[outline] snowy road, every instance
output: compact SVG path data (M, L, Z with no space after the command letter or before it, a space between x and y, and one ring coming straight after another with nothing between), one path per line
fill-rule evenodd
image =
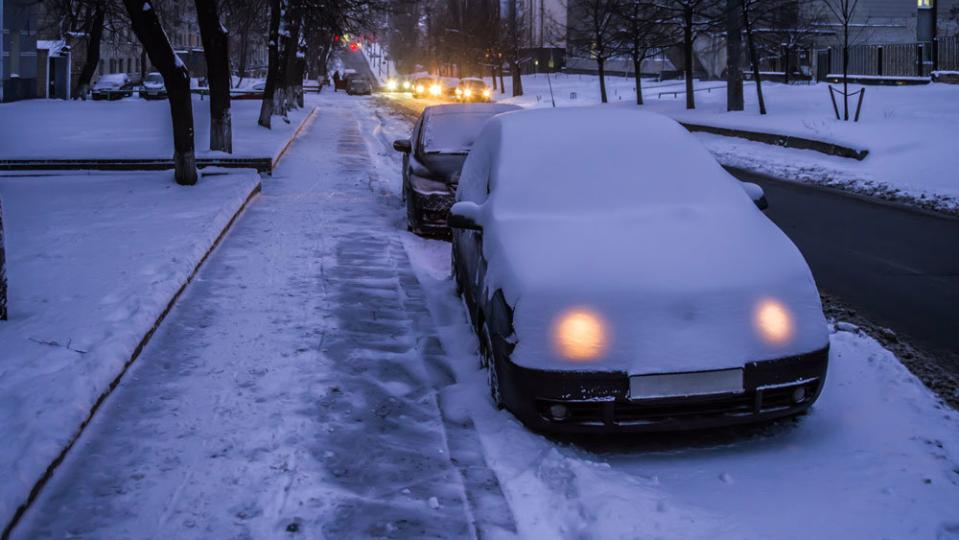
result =
M406 234L399 194L398 157L388 144L409 129L408 120L376 107L374 100L324 94L316 119L212 258L15 531L14 538L351 538L355 537L698 538L959 538L959 415L944 407L891 356L866 337L845 331L833 334L830 373L822 399L805 418L753 430L632 439L557 441L535 435L489 403L473 337L449 279L449 245Z

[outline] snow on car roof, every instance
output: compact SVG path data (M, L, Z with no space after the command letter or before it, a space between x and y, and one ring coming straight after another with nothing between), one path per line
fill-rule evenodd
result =
M487 121L464 165L456 199L479 201L484 253L488 263L485 291L501 291L514 310L515 362L529 368L575 370L618 370L630 373L710 370L743 366L744 359L762 360L809 352L825 346L827 338L818 292L807 264L793 243L757 209L740 185L682 126L666 117L623 107L604 106L507 112ZM612 337L604 361L578 364L557 360L551 337L557 317L576 308L596 312ZM755 330L754 309L765 299L774 299L788 310L795 325L789 343L766 344ZM486 178L492 183L487 197Z
M519 110L519 106L504 104L486 103L488 104L446 104L429 107L424 110L423 145L425 153L445 153L464 154L468 152L477 136L490 117L505 112Z
M100 76L97 82L102 82L125 83L128 79L127 74L123 73L113 73L111 74L105 74Z

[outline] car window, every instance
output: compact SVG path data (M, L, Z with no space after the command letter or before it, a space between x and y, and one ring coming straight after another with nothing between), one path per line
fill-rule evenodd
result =
M450 113L432 114L425 119L421 139L424 153L439 153L462 154L468 153L476 137L489 118L496 114L492 112L460 112Z
M456 201L469 201L481 204L488 198L490 190L490 176L492 164L492 153L490 148L494 143L495 137L485 137L481 134L465 162L460 175L456 195Z

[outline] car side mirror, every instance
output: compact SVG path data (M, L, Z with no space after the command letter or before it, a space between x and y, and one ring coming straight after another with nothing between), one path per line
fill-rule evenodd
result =
M766 198L762 187L754 183L748 182L740 182L744 190L754 203L760 210L766 210L768 207L768 202Z
M461 201L454 204L450 210L448 220L448 227L455 229L461 229L481 231L483 227L479 224L480 206L474 202L468 201Z
M398 139L393 141L393 147L395 151L406 153L410 153L412 150L411 142L410 139Z

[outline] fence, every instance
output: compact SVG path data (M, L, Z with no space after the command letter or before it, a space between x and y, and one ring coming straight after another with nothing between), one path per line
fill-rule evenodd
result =
M857 45L848 48L848 74L858 76L901 77L925 77L935 70L959 70L959 35L927 42ZM831 48L816 51L817 67L817 79L822 80L829 74L843 73L842 48Z

